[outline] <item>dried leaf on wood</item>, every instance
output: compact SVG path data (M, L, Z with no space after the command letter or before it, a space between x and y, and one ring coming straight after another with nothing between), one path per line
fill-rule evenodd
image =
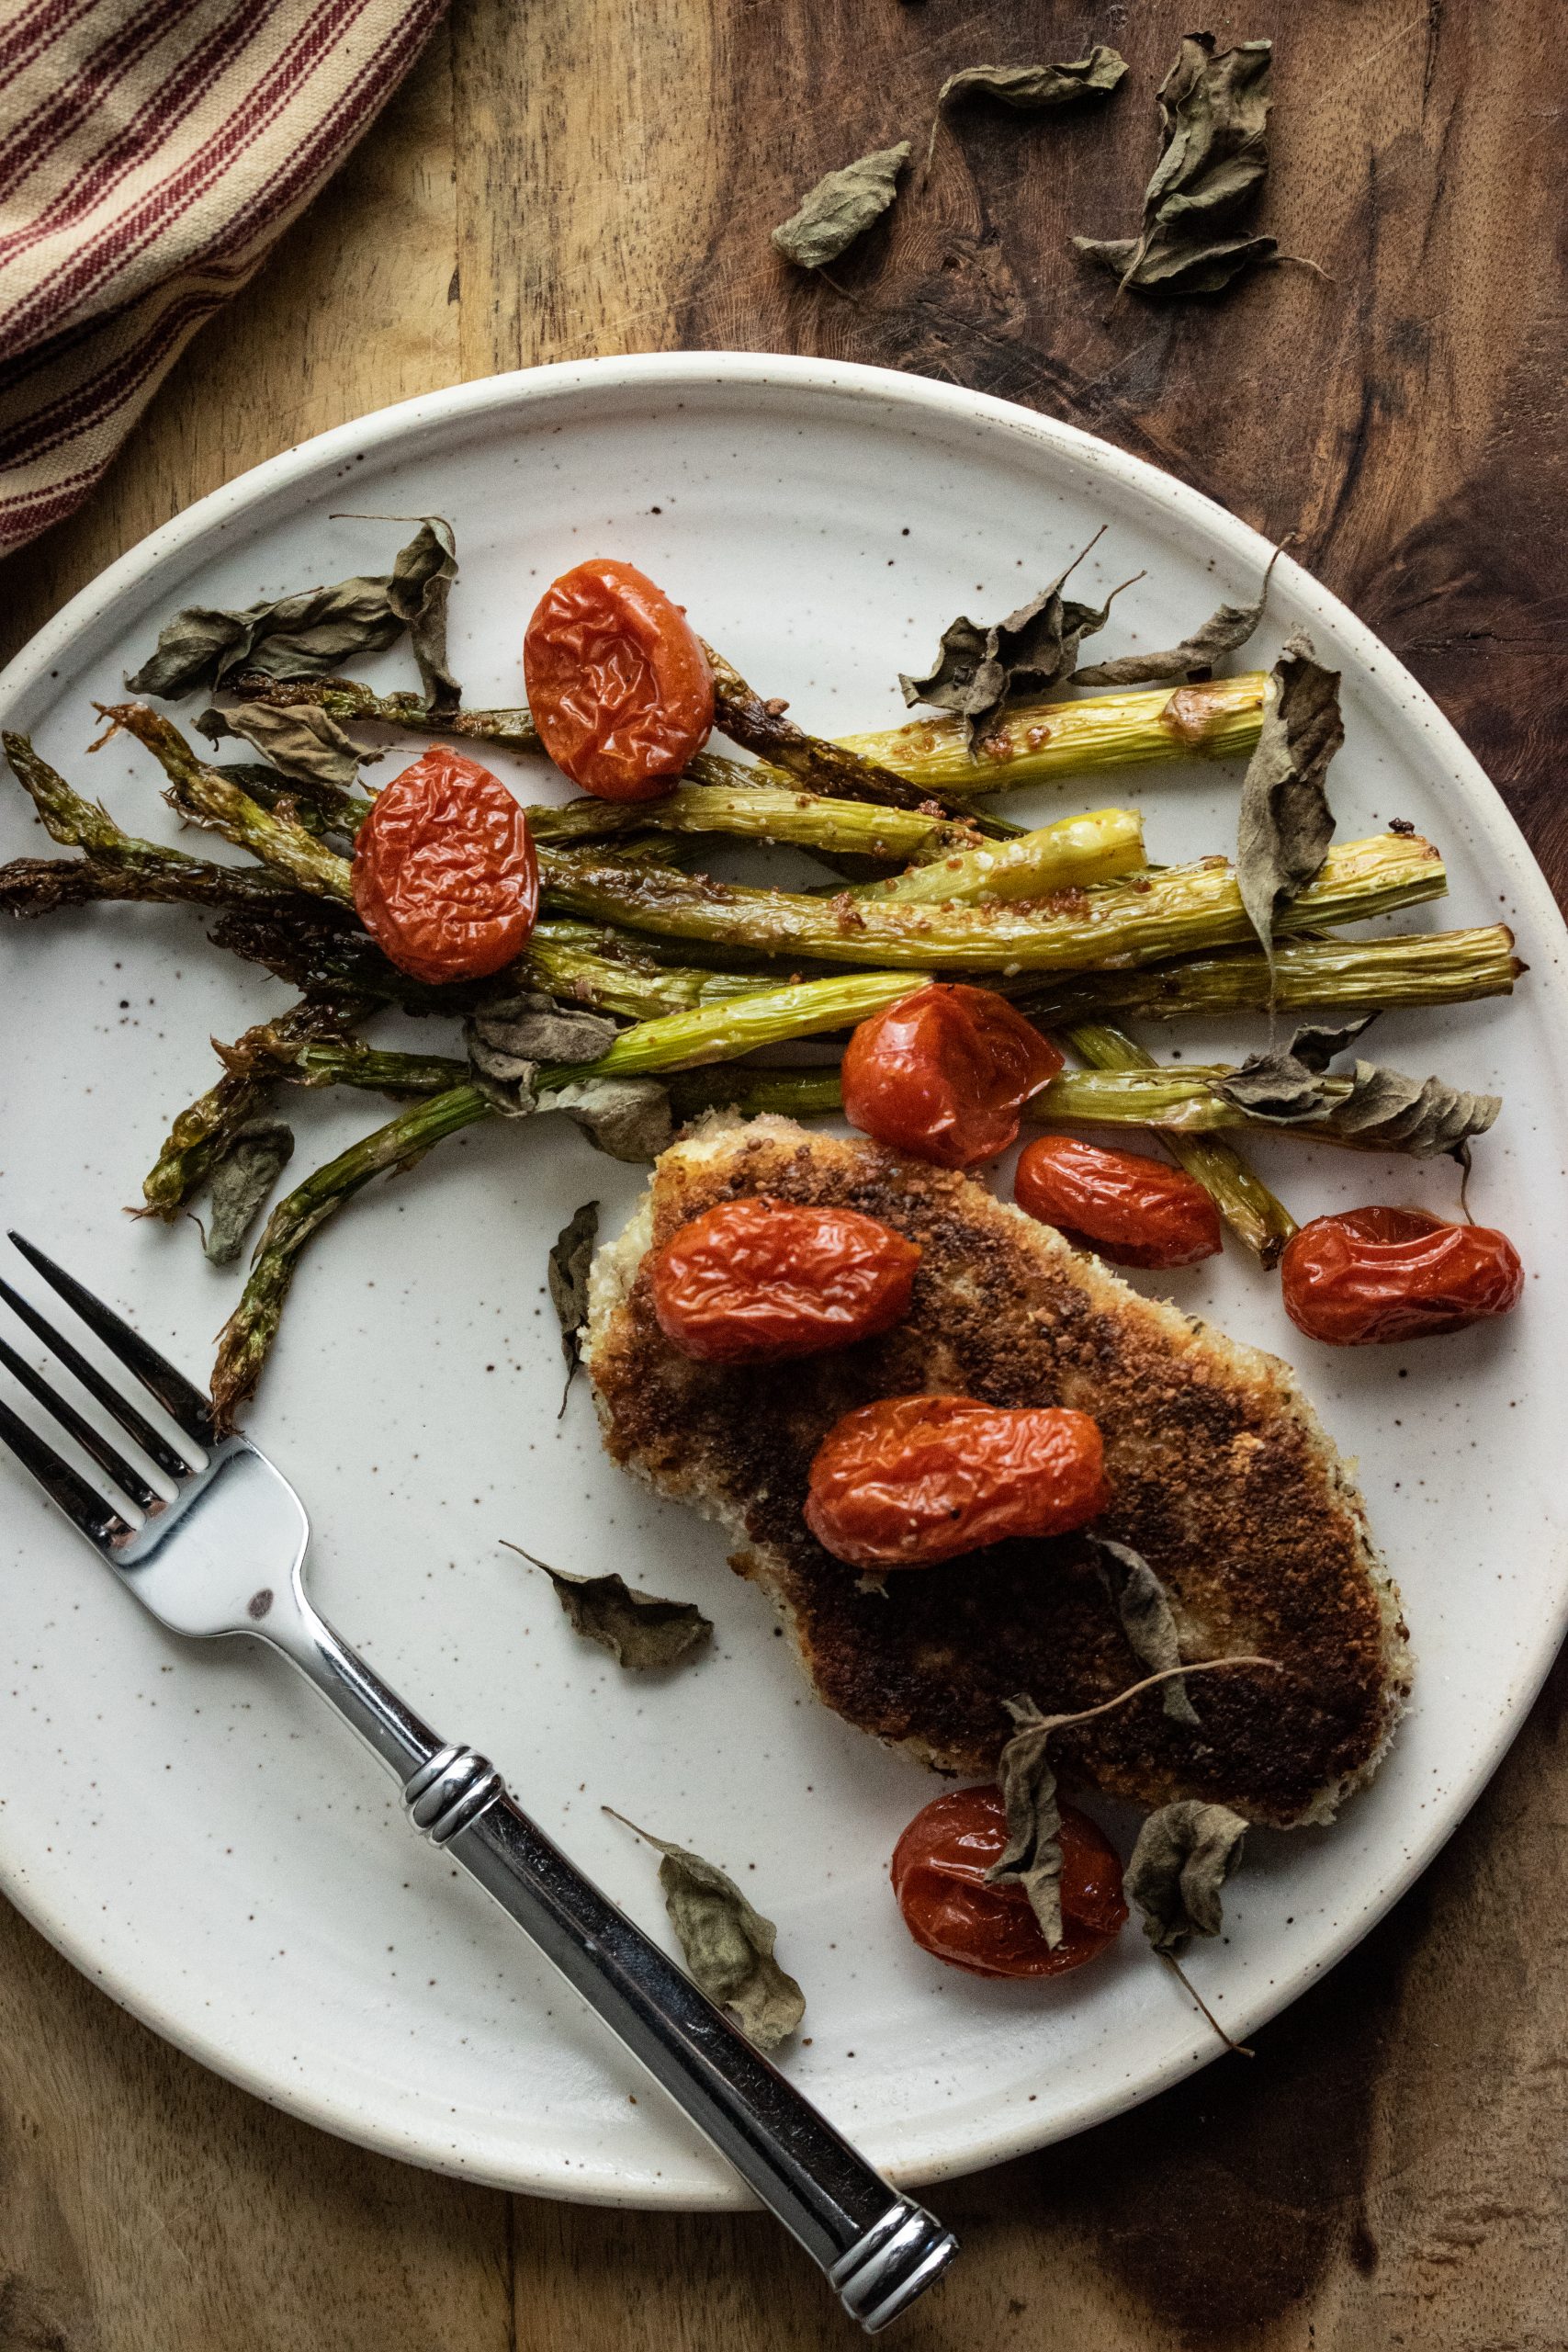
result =
M1222 1889L1241 1860L1247 1823L1226 1806L1195 1800L1182 1800L1165 1806L1145 1819L1125 1872L1124 1892L1142 1916L1145 1934L1156 1952L1175 1960L1194 1935L1213 1937L1223 1931Z
M1267 175L1271 43L1258 40L1216 52L1213 36L1203 33L1187 36L1159 93L1162 153L1145 194L1142 232L1134 239L1074 238L1075 247L1088 259L1113 272L1122 287L1157 296L1222 291L1240 271L1276 255L1277 242L1245 226Z
M1085 548L1046 589L996 625L981 626L962 615L942 633L938 661L930 675L917 679L902 673L899 681L907 705L923 703L951 711L963 719L969 748L1008 701L1047 695L1071 676L1082 638L1104 627L1116 589L1099 609L1061 595L1062 587L1089 548Z
M276 680L292 680L328 675L359 656L385 650L401 635L416 606L422 617L422 674L433 650L444 651L445 590L438 576L450 557L432 528L438 518L426 518L413 540L399 553L392 575L356 575L335 583L235 609L193 606L182 610L161 630L155 652L127 683L131 693L173 700L198 687L215 689L231 672L245 669Z
M566 1374L559 1412L564 1413L566 1402L581 1357L581 1331L587 1318L589 1274L598 1232L598 1202L582 1204L558 1236L547 1255L547 1289L559 1326Z
M799 1984L775 1962L775 1925L756 1910L728 1874L698 1855L650 1835L607 1806L604 1809L661 1853L659 1878L669 1914L692 1975L709 1998L730 2010L750 2038L765 2052L774 2048L797 2029L807 2006Z
M1029 111L1055 109L1089 96L1109 96L1116 88L1128 70L1125 60L1113 48L1098 43L1087 57L1061 62L1010 65L979 64L949 74L939 91L938 108L946 108L951 101L978 96L994 98L1014 109Z
M1175 647L1125 657L1076 670L1069 683L1078 686L1109 689L1137 684L1190 681L1209 677L1217 661L1239 650L1255 633L1264 611L1269 580L1279 550L1269 560L1257 601L1241 605L1224 601L1211 616Z
M462 689L447 665L447 612L450 592L458 570L453 530L446 519L434 515L423 518L416 536L400 549L395 560L388 592L390 606L407 626L427 704L435 711L446 715L458 708Z
M1091 1538L1102 1556L1100 1571L1129 1645L1139 1663L1154 1673L1181 1666L1181 1657L1176 1623L1165 1588L1146 1560L1132 1547L1098 1536ZM1166 1683L1163 1694L1163 1710L1169 1720L1195 1727L1200 1720L1179 1675Z
M249 742L286 776L337 793L354 787L361 763L383 755L361 751L336 720L322 709L312 707L281 707L253 702L207 709L197 720L197 727L212 741L230 735Z
M1285 1126L1319 1125L1368 1147L1404 1151L1414 1157L1464 1156L1470 1138L1491 1128L1501 1111L1501 1097L1460 1090L1433 1076L1421 1080L1359 1058L1354 1064L1348 1094L1324 1086L1330 1061L1358 1037L1376 1015L1370 1014L1336 1027L1307 1025L1298 1029L1286 1044L1248 1058L1238 1069L1215 1081L1215 1091L1256 1119Z
M894 201L898 175L910 153L909 142L904 141L886 149L874 152L823 177L805 197L795 213L772 232L772 243L789 261L803 268L818 268L838 258Z
M259 1116L242 1127L211 1174L209 1213L203 1233L204 1252L211 1263L227 1266L239 1257L244 1238L293 1152L295 1140L291 1129L281 1121Z
M1316 662L1309 638L1298 631L1288 641L1272 671L1274 688L1243 784L1238 821L1236 875L1244 908L1266 952L1272 960L1274 917L1316 877L1333 839L1334 820L1325 785L1325 771L1345 737L1338 699L1339 674Z
M669 1668L693 1653L712 1639L713 1624L694 1604L669 1600L630 1589L617 1573L581 1577L558 1571L516 1544L506 1545L549 1577L558 1601L576 1632L607 1650L623 1668L634 1670Z

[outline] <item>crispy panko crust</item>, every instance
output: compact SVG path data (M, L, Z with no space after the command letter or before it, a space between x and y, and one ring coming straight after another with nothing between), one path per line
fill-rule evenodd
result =
M713 1116L684 1135L659 1160L648 1203L594 1262L586 1350L607 1450L616 1462L722 1522L740 1542L731 1566L764 1588L781 1612L819 1698L847 1720L943 1771L991 1773L1010 1727L1001 1702L1025 1691L1047 1713L1070 1712L1112 1695L1140 1676L1084 1539L1010 1544L870 1585L817 1544L801 1518L809 1464L821 1436L842 1413L876 1396L916 1392L962 1393L1004 1406L1062 1404L1090 1413L1101 1426L1113 1504L1100 1531L1143 1554L1169 1593L1186 1659L1258 1653L1282 1668L1193 1678L1199 1730L1170 1722L1156 1690L1053 1744L1063 1775L1150 1805L1197 1795L1280 1827L1325 1820L1378 1764L1409 1691L1409 1664L1398 1596L1371 1543L1360 1497L1286 1365L1148 1298L972 1180L771 1117L741 1123ZM850 1205L917 1239L924 1251L908 1320L880 1340L781 1367L711 1367L682 1357L662 1335L652 1312L644 1260L686 1220L725 1199L764 1193L785 1201Z

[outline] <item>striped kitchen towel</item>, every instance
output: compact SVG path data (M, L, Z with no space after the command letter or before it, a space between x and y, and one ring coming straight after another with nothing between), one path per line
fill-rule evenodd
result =
M23 544L72 512L85 498L190 335L254 274L277 236L309 202L389 96L443 12L446 0L0 0L0 552Z

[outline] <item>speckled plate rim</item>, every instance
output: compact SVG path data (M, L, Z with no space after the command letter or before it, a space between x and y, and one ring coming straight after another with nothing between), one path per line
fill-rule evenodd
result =
M231 528L261 523L266 509L322 486L347 459L388 452L424 429L520 413L573 392L587 401L629 390L673 397L698 388L825 393L849 403L980 426L1067 456L1225 548L1242 571L1258 571L1275 551L1262 537L1206 494L1077 427L961 387L862 365L769 354L707 352L613 356L514 371L403 401L297 445L214 491L140 542L87 585L0 672L0 725L25 729L33 720L33 698L62 655L102 627L129 596L151 591L161 574L185 574ZM82 1972L153 2031L226 2078L284 2110L361 2145L484 2185L574 2201L694 2211L739 2210L752 2200L719 2179L706 2195L640 2180L464 2161L460 2151L247 2062L183 2013L100 1964L51 1908L46 1891L11 1869L0 1822L0 1892ZM1369 628L1286 554L1276 576L1337 638L1338 649L1403 720L1418 723L1464 793L1466 815L1538 933L1568 951L1568 927L1523 835L1474 757L1430 697ZM1374 1895L1229 2023L1237 2039L1258 2031L1350 1951L1427 1868L1475 1802L1515 1739L1568 1632L1568 1550L1563 1554L1556 1611L1541 1622L1487 1740L1477 1743L1468 1769L1396 1857ZM965 2175L1088 2129L1154 2097L1211 2061L1213 2047L1198 2042L1166 2064L1063 2110L1046 2131L1016 2118L938 2161L892 2161L888 2173L910 2185ZM1568 1024L1568 978L1558 959L1536 982L1559 997Z

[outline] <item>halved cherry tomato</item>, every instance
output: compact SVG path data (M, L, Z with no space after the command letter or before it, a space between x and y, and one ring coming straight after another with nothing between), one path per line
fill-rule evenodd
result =
M1220 1251L1223 1240L1220 1215L1209 1193L1185 1171L1145 1155L1095 1146L1072 1137L1051 1136L1032 1142L1020 1157L1015 1176L1015 1200L1029 1215L1062 1231L1066 1238L1116 1265L1147 1269L1189 1266Z
M518 957L533 931L538 901L538 866L524 810L512 793L489 771L450 747L436 744L378 793L356 838L352 869L355 907L367 932L397 967L427 983L487 977Z
M1108 1504L1100 1430L1089 1416L1065 1408L1009 1409L964 1397L919 1395L883 1399L843 1415L823 1440L812 1462L804 1516L824 1548L853 1566L919 1568L1010 1537L1055 1535L1095 1518Z
M886 1146L948 1168L964 1168L998 1155L1017 1137L1020 1107L1062 1069L1064 1056L998 994L963 984L932 983L858 1025L842 1058L843 1111L849 1122Z
M523 655L529 707L547 752L570 779L590 794L614 800L643 800L664 793L709 736L714 719L714 686L706 656L681 609L656 584L628 562L601 559L583 562L556 580L541 598L527 627Z
M1364 1345L1440 1334L1510 1312L1522 1295L1525 1272L1512 1242L1496 1229L1447 1222L1426 1212L1374 1205L1314 1219L1292 1237L1280 1260L1283 1303L1292 1321L1307 1335L1331 1345Z
M1023 1888L1015 1884L987 1884L986 1873L1006 1848L1007 1831L1002 1792L993 1785L952 1792L924 1806L901 1835L892 1857L892 1885L907 1927L917 1943L939 1959L974 1973L993 1977L1032 1977L1062 1974L1097 1957L1114 1939L1128 1918L1120 1858L1095 1824L1070 1804L1060 1806L1062 1940L1048 1946Z
M777 1362L845 1346L888 1329L907 1314L920 1248L874 1218L842 1208L786 1204L765 1197L737 1200L716 1206L681 1227L653 1260L649 1282L659 1325L683 1352L701 1360L728 1363Z

